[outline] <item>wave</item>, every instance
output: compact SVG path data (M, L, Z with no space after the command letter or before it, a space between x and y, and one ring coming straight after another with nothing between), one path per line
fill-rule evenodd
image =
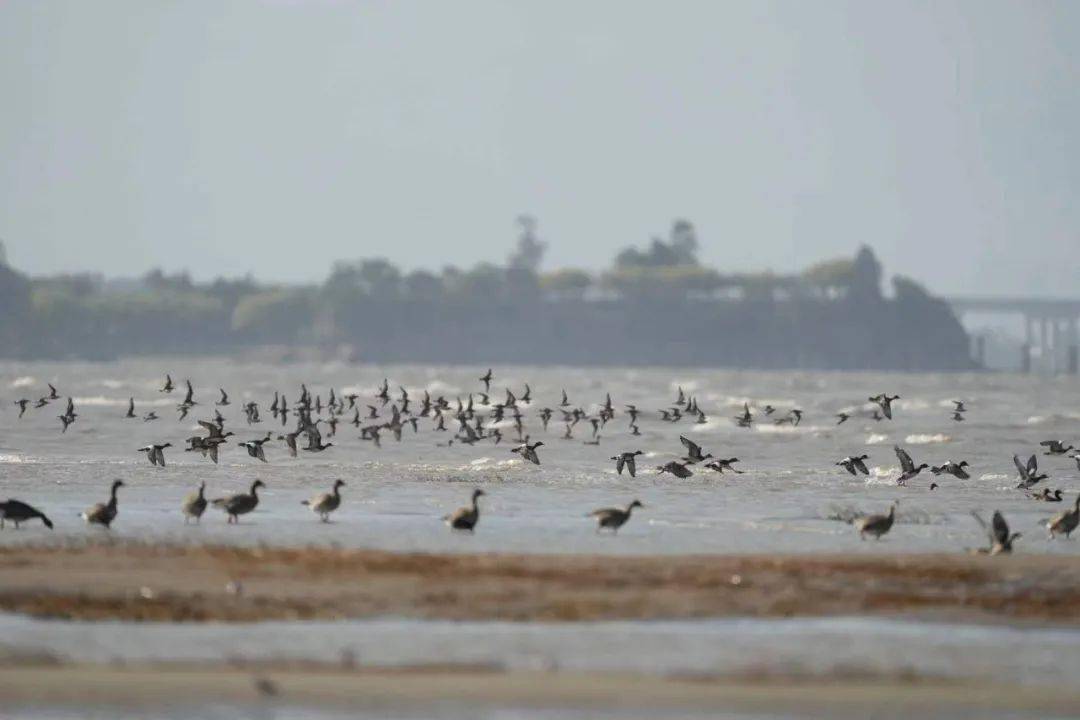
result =
M935 434L916 434L908 435L905 439L905 443L914 445L931 444L935 444L951 442L951 437L941 433Z
M889 440L889 436L884 434L872 433L866 438L865 444L869 445L873 445L885 443Z
M37 379L32 376L21 376L12 381L10 385L11 388L18 388L31 386L37 383Z
M37 462L32 458L15 454L0 454L0 464L20 464Z

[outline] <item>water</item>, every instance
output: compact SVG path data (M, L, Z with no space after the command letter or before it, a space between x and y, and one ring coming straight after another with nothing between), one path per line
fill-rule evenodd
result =
M1077 380L984 374L773 373L655 369L496 368L493 397L531 385L534 401L526 412L528 433L543 442L540 467L524 464L510 450L514 443L442 446L452 433L438 433L422 418L418 434L407 427L402 443L385 436L381 450L362 440L352 426L342 422L330 450L290 459L277 439L267 445L268 464L258 463L233 443L223 447L220 466L180 449L184 439L199 432L195 420L211 416L218 386L227 388L234 405L221 409L241 441L280 429L267 410L275 388L295 401L301 380L325 400L331 385L340 393L358 392L366 406L385 376L418 399L424 389L451 399L479 389L483 368L328 364L287 365L169 358L100 363L0 363L0 388L5 399L0 415L0 493L32 502L49 513L58 527L53 535L36 523L19 532L0 532L0 544L105 533L82 525L77 513L106 497L111 479L125 479L114 536L201 542L328 544L407 550L634 553L961 551L984 541L969 512L1002 510L1015 530L1025 532L1017 550L1026 553L1076 553L1076 543L1047 540L1040 522L1064 506L1033 502L1017 489L1011 455L1035 452L1041 439L1076 437L1080 414L1074 407ZM232 528L211 508L200 526L185 527L178 506L183 496L204 479L210 496L243 490L257 477L268 484L259 509ZM546 434L539 425L538 407L556 407L564 387L572 402L594 413L609 391L620 412L601 432L600 446L584 445L591 433L587 423L577 425L574 441L560 440L563 426L556 418ZM722 475L703 470L686 480L656 474L653 467L681 455L680 433L690 437L717 456L739 456L744 475ZM918 463L966 459L972 464L970 481L925 473L905 488L897 487L894 443L905 445ZM884 542L861 542L843 518L859 512L884 511L894 499L901 499L898 524ZM800 427L778 427L763 422L746 431L730 421L744 401L805 410ZM47 380L75 399L79 419L65 435L60 433L61 400L18 421L14 398L43 396ZM595 507L626 503L637 497L647 506L615 538L597 536L585 514ZM465 502L476 485L487 490L479 532L472 536L449 533L438 518ZM884 391L900 395L893 422L855 418L837 427L833 413L865 404L866 397ZM299 502L341 477L349 484L332 524L322 524ZM678 384L694 395L710 418L705 425L661 422L657 410L671 406ZM183 392L158 393L165 372L194 381L199 406L181 423L174 409ZM1041 465L1068 495L1080 489L1075 462L1067 457L1040 457ZM643 450L637 479L616 475L609 457L630 448ZM854 478L833 464L841 456L869 453L872 476ZM171 441L166 468L152 467L136 447ZM259 401L265 422L248 427L239 406L249 398ZM631 437L622 407L631 402L641 408L641 437ZM139 415L154 408L161 421L123 420L128 396L135 396ZM964 399L970 410L964 423L950 420L951 399Z
M1017 489L1011 454L1031 454L1045 438L1077 439L1076 379L973 374L771 373L654 369L496 368L494 399L530 384L535 402L525 412L531 438L543 440L540 468L524 464L509 451L513 443L443 446L451 433L434 433L428 420L398 443L386 436L381 449L358 439L359 431L343 422L331 450L290 459L277 439L267 445L268 464L257 463L233 443L223 447L220 466L178 448L213 411L218 386L227 388L234 404L222 410L239 441L281 429L267 411L274 389L295 401L300 381L319 394L358 392L366 406L385 376L418 399L424 389L453 399L479 389L483 368L262 363L168 358L102 363L0 363L0 495L24 499L46 510L57 524L53 534L35 522L18 532L0 531L0 544L105 535L83 525L77 513L106 497L110 480L122 477L120 514L110 534L124 538L216 543L331 544L404 550L641 554L813 552L961 552L986 541L969 512L1001 510L1023 536L1017 553L1077 553L1077 542L1049 541L1038 523L1064 506L1033 502ZM1076 631L979 627L851 618L576 624L441 623L383 619L357 622L194 626L50 623L0 616L1 653L45 652L67 660L92 662L295 658L334 662L345 651L364 664L481 663L505 668L715 673L772 672L825 677L849 671L1070 686L1080 675ZM349 709L219 705L196 701L154 710L105 707L99 717L306 717L428 717L553 718L605 716L603 711L519 706ZM268 485L258 510L233 527L211 509L200 526L185 526L178 508L182 497L204 479L210 496L243 490L257 477ZM594 413L609 391L620 413L591 447L587 422L566 442L557 418L546 433L539 427L538 407L556 407L564 387L573 403ZM686 480L656 474L653 467L683 454L678 435L686 434L715 455L740 458L741 476L701 471ZM923 475L905 488L897 487L894 442L906 446L917 462L970 461L972 480ZM801 426L737 428L731 420L746 401L805 411ZM61 400L18 421L13 399L44 395L47 380L75 399L79 422L60 434ZM884 509L900 498L899 523L882 542L861 542L843 517ZM616 537L596 535L587 511L637 498L646 505ZM487 491L478 533L451 534L439 520L479 486ZM900 395L892 423L855 418L837 427L834 413L862 406L868 396L885 391ZM345 501L331 524L321 524L299 501L329 488L336 477L346 480ZM661 423L657 409L670 407L678 385L696 397L710 422ZM183 392L158 393L165 372L194 381L200 405L181 423L174 409ZM1080 489L1074 460L1040 456L1040 463L1069 497ZM854 478L833 464L844 455L869 453L872 476ZM616 475L610 455L642 449L637 479ZM17 717L85 717L62 706L6 709ZM136 447L171 441L166 468L152 467ZM136 397L138 414L155 409L161 421L122 420L129 395ZM242 402L259 400L265 422L249 427L243 422ZM628 434L627 402L641 408L641 438ZM952 399L964 399L970 410L964 423L951 421Z

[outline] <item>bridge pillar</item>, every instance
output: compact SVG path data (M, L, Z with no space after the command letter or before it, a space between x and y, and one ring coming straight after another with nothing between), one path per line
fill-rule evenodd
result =
M1078 319L1075 317L1068 319L1067 336L1067 355L1066 370L1069 375L1077 375L1080 368L1080 349L1078 345L1080 338L1078 338Z

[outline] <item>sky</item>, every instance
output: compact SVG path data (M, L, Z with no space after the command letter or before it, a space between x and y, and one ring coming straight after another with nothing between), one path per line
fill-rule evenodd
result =
M533 214L549 247L544 268L605 269L618 249L666 232L674 218L687 218L697 226L702 261L724 271L796 271L822 259L851 254L864 242L874 248L889 274L905 274L946 295L1080 295L1080 3L1035 1L817 2L434 1L0 0L0 235L12 265L34 274L89 270L116 277L187 269L198 279L247 274L273 281L321 281L335 260L382 256L408 269L504 260L514 241L518 214Z

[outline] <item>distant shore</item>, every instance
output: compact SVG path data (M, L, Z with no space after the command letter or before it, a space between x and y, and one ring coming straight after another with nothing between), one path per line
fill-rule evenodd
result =
M0 610L39 617L75 620L219 621L306 620L392 616L425 619L529 621L584 621L691 618L874 615L975 622L1080 624L1080 558L1040 556L898 555L879 557L840 555L639 557L405 553L327 548L247 548L212 546L168 546L118 542L67 546L16 546L0 548Z

